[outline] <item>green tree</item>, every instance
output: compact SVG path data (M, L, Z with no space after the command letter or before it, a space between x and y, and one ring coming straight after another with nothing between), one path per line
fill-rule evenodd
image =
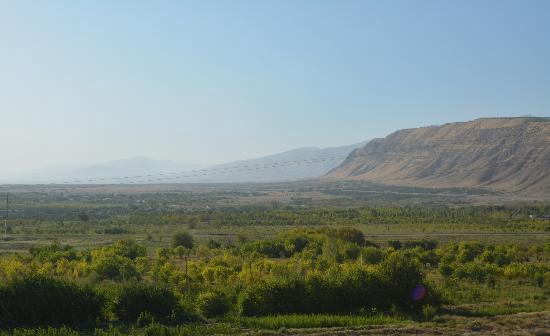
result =
M172 237L172 247L175 248L179 246L183 246L183 247L188 249L192 249L194 245L194 239L192 235L187 231L181 231L177 233Z

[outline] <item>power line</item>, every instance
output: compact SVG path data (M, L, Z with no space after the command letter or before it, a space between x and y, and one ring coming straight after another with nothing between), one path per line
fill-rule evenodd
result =
M258 171L256 170L272 169L282 167L305 165L324 162L337 160L346 158L343 156L334 156L336 157L317 158L298 160L274 162L252 165L246 165L221 168L215 168L192 171L181 174L176 174L173 176L166 176L171 174L164 174L165 176L161 177L144 179L140 179L133 181L129 181L129 184L149 183L151 182L160 181L179 180L187 178L192 178L216 175L223 175L237 172Z
M186 171L172 172L126 176L91 178L80 178L58 182L33 184L24 184L23 186L27 185L31 186L36 185L57 185L90 184L143 184L155 182L168 181L177 182L175 181L186 179L201 178L206 176L223 175L240 172L249 172L270 169L284 168L288 167L321 163L345 159L347 156L333 156L331 157L323 157L295 160L266 162L252 165L248 164L238 165L226 167L217 167L198 169Z

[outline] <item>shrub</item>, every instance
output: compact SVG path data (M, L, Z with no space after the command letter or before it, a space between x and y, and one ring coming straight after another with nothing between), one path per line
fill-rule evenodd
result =
M434 305L438 304L437 296L422 285L424 278L423 274L420 270L418 263L402 254L394 253L375 270L357 265L347 265L347 267L337 267L324 273L312 272L304 278L294 278L273 279L252 285L243 291L239 299L239 308L244 316L252 316L297 313L344 313L357 312L363 309L389 310L392 305L406 311L419 312L424 304L429 303ZM413 294L417 287L422 287L424 293L416 298Z
M364 249L362 253L363 253L363 258L364 262L372 264L376 264L382 262L385 256L384 251L380 249L375 247L369 246Z
M345 227L337 230L336 229L335 237L341 240L342 240L362 246L365 244L365 241L363 233L359 230L354 228Z
M210 239L207 244L208 247L212 249L216 249L221 247L223 245L220 242L212 239Z
M444 277L449 277L453 274L453 270L452 266L443 263L439 265L439 270L440 274Z
M310 242L307 236L303 234L292 234L286 238L284 244L285 248L289 254L290 255L294 253L298 253L303 251L307 246Z
M135 266L131 259L117 255L109 254L96 254L91 265L93 270L96 272L100 279L127 280L139 277L139 274Z
M177 233L172 237L172 248L175 248L179 246L182 246L188 249L192 249L194 245L194 240L192 235L187 231L181 231Z
M113 312L121 321L130 322L135 322L141 314L147 312L158 321L164 321L168 320L178 304L178 301L173 292L166 288L144 283L129 283L122 286L118 295L115 300L113 307Z
M0 287L0 325L9 327L32 326L42 326L46 325L55 326L63 325L78 326L93 322L100 317L104 301L95 291L88 287L80 287L75 284L53 278L40 276L31 276L22 278L17 278Z
M134 260L139 257L146 257L146 248L138 244L132 240L119 240L113 244L112 249L115 254L129 259Z
M401 241L397 240L390 240L389 242L388 240L388 245L396 250L398 250L402 248L402 244Z
M197 298L197 307L201 314L206 317L210 318L224 315L230 311L231 305L228 298L226 294L220 291L210 291L201 293Z
M55 262L61 259L73 260L77 259L77 255L75 249L68 245L63 245L63 246L58 243L54 243L48 246L38 247L34 246L29 249L30 254L35 258L41 261Z
M272 258L289 257L291 253L288 253L283 242L279 240L259 240L254 242L246 243L242 246L242 250L248 253L257 252L268 257Z
M430 240L425 239L421 240L417 240L407 241L403 243L403 248L410 249L412 249L416 247L420 247L425 250L432 250L436 248L437 246L437 242L433 240Z

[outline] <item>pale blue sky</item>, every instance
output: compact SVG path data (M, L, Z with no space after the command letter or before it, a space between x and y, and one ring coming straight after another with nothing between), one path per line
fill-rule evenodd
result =
M76 164L139 156L207 164L262 155L302 146L327 146L344 145L386 135L397 129L493 116L550 115L550 1L149 1L0 1L0 172L59 164Z

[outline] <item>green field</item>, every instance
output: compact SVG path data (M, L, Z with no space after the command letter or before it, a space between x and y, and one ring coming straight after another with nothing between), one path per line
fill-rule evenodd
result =
M545 329L550 312L550 204L525 200L499 200L505 196L466 190L387 189L367 184L350 193L348 185L321 185L314 182L270 185L224 186L95 187L12 187L7 237L0 241L0 322L6 334L23 335L121 334L146 335L271 334L275 333L325 335L353 332L361 334L462 334L467 332L496 333L515 327L529 334ZM184 232L178 241L174 235ZM54 310L49 302L57 302Z

